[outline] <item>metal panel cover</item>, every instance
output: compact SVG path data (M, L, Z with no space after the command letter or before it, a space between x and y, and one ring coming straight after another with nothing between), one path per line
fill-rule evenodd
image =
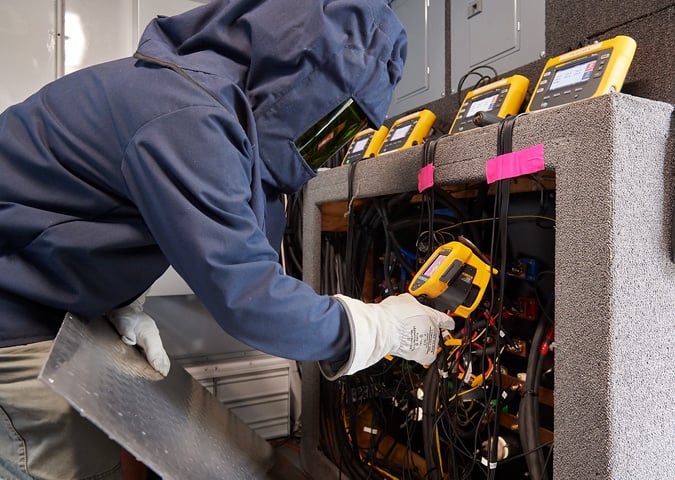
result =
M545 57L545 34L546 4L551 3L540 0L459 0L449 2L451 24L448 30L451 42L450 69L450 85L452 93L457 93L456 89L460 79L473 68L482 65L490 65L501 75ZM470 76L463 89L468 89L477 82L480 76ZM487 69L480 73L490 73Z
M467 19L469 34L469 40L467 46L469 53L469 66L474 67L488 62L495 57L520 48L516 12L516 2L507 2L500 0L490 2L486 0L485 5L485 10Z
M427 0L423 2L416 0L395 0L390 4L404 25L408 35L408 53L402 79L396 88L387 116L389 118L417 108L424 104L437 100L444 96L446 71L445 66L445 2L441 0Z
M274 463L274 449L232 413L196 381L181 367L174 362L169 375L165 378L151 368L140 351L121 342L112 325L103 318L83 320L68 313L54 343L52 350L39 378L56 392L62 396L82 414L164 479L252 479L269 478L266 473Z

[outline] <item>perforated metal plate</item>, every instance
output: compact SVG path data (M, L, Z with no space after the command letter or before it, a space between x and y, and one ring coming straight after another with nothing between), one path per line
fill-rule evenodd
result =
M101 317L85 321L68 313L54 344L52 350L39 378L81 413L165 480L194 478L205 479L262 479L273 478L267 473L275 463L275 450L200 385L181 367L174 362L168 376L164 378L150 367L140 351L121 342L119 336L110 323Z

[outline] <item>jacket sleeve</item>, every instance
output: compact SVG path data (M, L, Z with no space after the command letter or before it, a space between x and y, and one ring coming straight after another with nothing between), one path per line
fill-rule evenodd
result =
M122 165L122 171L131 201L136 205L158 244L169 261L190 286L225 331L242 342L267 353L297 360L332 360L347 357L350 346L349 329L344 311L334 298L317 294L306 284L283 273L274 248L269 244L264 231L264 200L251 193L258 180L252 149L240 125L221 108L204 106L186 108L157 118L139 130L128 145Z

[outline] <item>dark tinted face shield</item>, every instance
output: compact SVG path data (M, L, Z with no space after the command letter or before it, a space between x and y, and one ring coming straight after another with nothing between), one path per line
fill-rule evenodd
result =
M348 142L352 140L355 135L367 125L368 119L353 99L349 99L325 116L296 140L295 144L298 150L305 160L315 171L320 167L334 154Z

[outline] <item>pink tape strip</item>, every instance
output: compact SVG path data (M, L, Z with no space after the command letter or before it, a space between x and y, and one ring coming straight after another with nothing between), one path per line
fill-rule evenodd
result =
M418 174L418 191L421 192L434 185L434 164L429 164L421 168Z
M532 147L498 156L486 162L486 176L488 184L499 180L516 177L544 170L544 144L539 144Z

